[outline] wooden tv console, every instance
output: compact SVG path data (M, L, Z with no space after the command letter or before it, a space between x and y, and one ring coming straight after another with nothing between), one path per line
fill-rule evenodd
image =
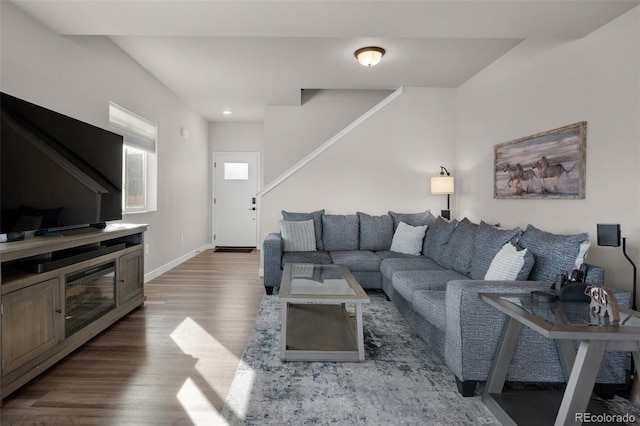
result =
M102 230L90 228L63 231L61 237L33 237L20 241L0 244L0 303L1 325L0 352L0 407L4 398L85 343L118 320L144 303L144 234L148 225L111 224ZM93 297L91 292L82 293L83 300L74 294L70 296L76 283L82 283L83 274L87 277L86 282L96 283L90 280L104 280L108 295L107 307L99 308L99 317L89 313L85 320L77 312L84 312L77 306L101 306L103 297L99 301L83 302ZM69 326L69 320L78 322L77 317L81 319L79 325ZM104 278L93 278L104 270ZM75 297L73 304L68 301Z

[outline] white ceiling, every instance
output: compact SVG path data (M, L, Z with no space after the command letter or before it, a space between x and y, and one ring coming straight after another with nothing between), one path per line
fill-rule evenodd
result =
M470 1L444 0L391 1L233 0L229 1L207 0L14 0L15 4L58 34L75 36L104 34L209 121L262 121L266 105L300 105L300 89L394 89L401 86L456 87L487 66L524 39L539 37L580 38L636 6L640 1L594 0L526 0ZM352 52L365 45L378 45L388 51L379 65L369 69L357 64ZM229 117L221 113L226 107L233 112Z

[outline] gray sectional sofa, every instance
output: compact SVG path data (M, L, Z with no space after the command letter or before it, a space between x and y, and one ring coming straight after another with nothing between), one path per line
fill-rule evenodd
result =
M527 293L533 290L548 289L558 273L568 273L581 262L588 247L589 234L561 235L544 232L529 224L525 229L502 229L484 222L473 223L467 219L447 221L433 216L429 211L412 214L390 212L386 215L373 216L359 212L354 215L328 215L322 210L310 213L283 213L281 233L270 233L263 242L264 286L269 295L280 283L284 263L332 263L346 265L364 289L382 289L410 324L413 329L445 363L455 376L459 391L465 396L474 395L476 382L486 380L505 319L504 315L480 300L479 293ZM565 382L555 343L524 326L518 342L507 380L518 382ZM622 352L607 352L596 382L601 395L611 397L616 388L626 380L626 355ZM502 269L497 261L508 247L520 261L509 280L501 279ZM398 227L418 235L426 226L426 232L420 240L419 255L410 254L403 243L415 236L399 232ZM604 270L592 265L586 265L586 283L604 284ZM299 231L308 235L305 252L291 242ZM629 292L617 291L616 296L621 306L630 306Z

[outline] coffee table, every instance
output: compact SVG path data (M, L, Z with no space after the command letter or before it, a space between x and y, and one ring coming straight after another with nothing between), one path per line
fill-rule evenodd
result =
M516 425L507 409L516 405L510 395L503 394L503 387L521 329L524 325L546 337L555 340L567 381L566 388L555 419L543 419L545 414L552 414L550 409L551 401L537 391L516 395L521 401L524 397L525 405L530 413L535 413L535 424L578 425L588 421L587 407L604 353L608 350L632 352L637 367L640 362L640 313L628 309L620 308L620 323L614 324L590 314L588 303L573 302L537 303L531 300L530 294L481 294L484 301L507 315L500 342L497 348L492 367L483 392L482 401L494 414L503 425ZM574 340L580 341L577 353L574 347Z
M282 361L322 361L361 362L365 359L362 312L362 304L369 303L370 299L349 270L343 265L294 264L285 264L278 297L282 304L281 341L281 352L280 357ZM354 313L347 311L345 304L355 305Z

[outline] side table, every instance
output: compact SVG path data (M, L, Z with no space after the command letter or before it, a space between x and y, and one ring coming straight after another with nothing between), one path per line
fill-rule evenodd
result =
M540 304L532 302L529 294L481 294L482 300L506 314L507 318L482 397L482 401L504 425L515 425L502 403L501 394L520 332L524 325L546 337L556 341L565 373L568 378L566 388L555 421L555 425L578 425L582 424L603 356L606 350L632 352L636 367L640 364L640 313L627 309L620 309L620 323L610 324L590 313L588 304L582 304L558 302L551 304ZM581 341L576 354L574 347L574 340ZM577 316L575 310L580 312Z

